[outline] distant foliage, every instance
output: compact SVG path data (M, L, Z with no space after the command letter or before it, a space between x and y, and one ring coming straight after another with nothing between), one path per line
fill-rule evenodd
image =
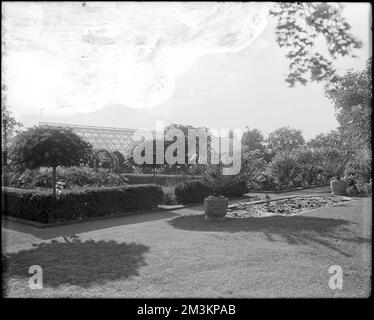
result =
M333 148L340 149L344 148L344 144L345 144L342 136L338 130L333 130L328 133L321 133L307 142L307 145L312 148Z
M2 121L1 126L2 148L3 152L10 144L10 142L14 135L20 132L23 126L20 122L16 121L12 114L9 110L7 103L7 90L8 90L7 86L3 84L2 87L1 98L2 96L1 107L2 116L1 117Z
M289 127L282 127L277 129L270 133L267 140L268 142L268 147L273 153L284 152L288 152L301 146L305 143L303 135L301 130L294 129Z
M245 133L244 131L241 141L242 145L245 149L247 151L256 151L256 150L260 151L264 151L265 145L264 147L265 140L264 142L264 137L261 132L261 131L255 128L250 130L247 126Z

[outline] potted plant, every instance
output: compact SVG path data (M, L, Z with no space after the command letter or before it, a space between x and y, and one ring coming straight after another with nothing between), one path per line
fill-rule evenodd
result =
M204 199L204 204L205 220L210 221L221 221L225 220L226 215L228 207L228 199L222 195L222 191L227 187L232 184L236 182L236 180L233 176L223 175L222 172L222 163L216 165L210 165L207 170L204 174L201 182L208 187L212 194Z

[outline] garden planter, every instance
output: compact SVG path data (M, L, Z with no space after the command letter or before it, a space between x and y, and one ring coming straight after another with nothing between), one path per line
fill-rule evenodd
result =
M222 196L217 197L213 196L210 196L204 199L205 220L210 221L222 221L225 219L228 208L228 200L226 197Z
M345 181L339 180L332 180L330 183L330 187L333 194L336 195L340 195L344 196L347 195L347 191L346 191L349 186Z

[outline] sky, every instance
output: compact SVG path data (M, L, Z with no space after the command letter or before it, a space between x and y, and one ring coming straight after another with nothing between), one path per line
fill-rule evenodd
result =
M7 99L9 107L17 119L27 126L37 125L39 121L115 127L154 129L157 121L187 124L212 128L257 128L266 134L281 126L289 126L302 130L305 138L310 138L321 132L327 132L337 127L333 107L324 94L322 84L311 84L290 89L284 81L289 67L284 51L276 45L274 31L274 22L268 14L269 3L161 3L87 3L73 2L53 3L3 3L2 81L7 85ZM355 35L363 42L363 48L356 51L357 58L342 58L335 61L338 72L343 73L350 68L361 70L371 54L370 5L363 3L346 3L344 13Z

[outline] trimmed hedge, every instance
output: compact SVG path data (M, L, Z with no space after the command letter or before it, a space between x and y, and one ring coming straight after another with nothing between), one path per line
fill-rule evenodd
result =
M24 219L44 223L55 223L74 220L78 220L84 218L102 216L114 216L126 212L154 209L157 205L162 203L163 197L163 192L160 186L152 185L137 185L135 186L89 188L73 190L68 190L60 194L56 200L54 200L51 192L44 191L2 187L2 195L4 214L7 215Z
M127 178L129 183L133 185L136 184L151 184L155 183L159 185L164 185L182 183L183 181L183 176L181 175L176 175L156 174L155 176L152 174L123 174L121 175ZM185 175L185 180L190 181L199 180L202 178L201 176Z
M190 181L183 184L181 183L176 186L175 191L175 195L178 203L185 204L203 202L206 197L212 194L211 190L205 185L199 181ZM225 188L221 194L229 198L235 197L239 197L248 192L249 191L247 185L246 181L238 181L238 182Z

